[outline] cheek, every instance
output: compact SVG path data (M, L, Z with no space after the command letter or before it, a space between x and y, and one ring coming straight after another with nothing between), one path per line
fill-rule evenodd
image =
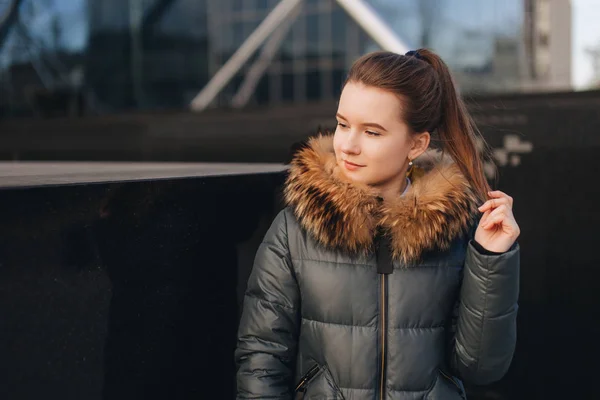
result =
M398 161L402 159L402 155L404 152L404 147L396 141L383 141L377 141L374 145L371 153L373 159L382 164L394 165L398 163Z
M396 140L393 141L383 140L374 143L370 152L371 154L371 158L379 170L386 170L391 173L395 173L403 168L407 152L407 146Z

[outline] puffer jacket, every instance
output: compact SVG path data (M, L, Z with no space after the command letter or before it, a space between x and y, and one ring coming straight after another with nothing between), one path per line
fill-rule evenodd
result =
M236 352L238 399L440 399L449 400L466 398L462 382L485 384L501 379L509 367L515 347L519 268L519 248L516 244L505 254L486 253L472 238L477 219L477 200L467 181L456 165L443 159L422 163L413 176L412 185L405 195L384 203L369 187L349 182L336 167L331 136L313 138L293 159L285 189L287 207L276 217L257 253L245 296Z

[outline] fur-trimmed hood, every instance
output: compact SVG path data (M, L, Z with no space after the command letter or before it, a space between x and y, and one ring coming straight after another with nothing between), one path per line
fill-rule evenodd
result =
M457 165L447 158L429 155L416 163L411 185L404 196L382 202L370 187L352 182L343 175L336 163L333 147L333 136L320 136L310 139L306 147L297 152L292 161L284 193L286 202L293 210L301 226L322 245L355 254L373 252L374 240L379 228L389 236L393 258L408 264L417 262L425 250L447 250L453 239L470 228L477 214L477 197Z

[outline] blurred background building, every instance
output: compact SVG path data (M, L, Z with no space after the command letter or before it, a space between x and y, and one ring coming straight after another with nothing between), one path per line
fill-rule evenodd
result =
M567 90L571 89L572 39L572 14L570 1L560 0L525 0L524 42L525 58L526 65L525 70L525 78L522 84L521 90Z
M0 116L48 115L65 110L70 114L102 114L132 110L185 109L193 98L277 4L275 0L2 0L0 8ZM571 2L567 0L368 0L371 6L410 48L429 47L440 53L453 71L464 93L476 95L494 93L567 90L571 89ZM282 29L283 41L256 87L248 104L266 105L284 103L299 104L336 98L350 63L359 56L378 47L335 0L304 0L293 24ZM253 61L253 57L218 96L214 105L228 108Z

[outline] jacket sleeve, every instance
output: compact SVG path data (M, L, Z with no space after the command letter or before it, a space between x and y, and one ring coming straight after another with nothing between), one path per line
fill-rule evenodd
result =
M508 252L500 254L481 253L472 240L467 249L461 290L454 317L454 334L451 346L450 365L453 373L466 383L480 385L491 383L500 379L505 375L511 363L516 343L516 322L518 306L520 255L519 245L515 244Z
M252 272L248 282L238 334L238 339L235 357L237 368L237 399L291 399L299 328L299 290L292 267L288 244L286 216L283 210L275 219L260 246L256 255Z

